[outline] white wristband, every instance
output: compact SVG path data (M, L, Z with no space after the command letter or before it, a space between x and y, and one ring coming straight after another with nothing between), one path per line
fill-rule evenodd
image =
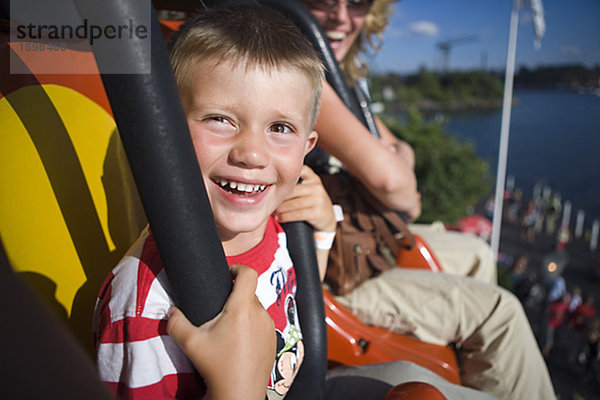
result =
M343 210L341 206L337 204L333 204L333 211L336 222L340 222L344 220Z
M336 232L315 231L314 233L315 245L316 249L327 250L331 249L336 233Z

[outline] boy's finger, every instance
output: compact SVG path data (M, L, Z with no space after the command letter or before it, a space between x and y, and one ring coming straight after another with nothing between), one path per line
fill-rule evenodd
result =
M278 213L278 221L281 223L300 221L305 221L310 222L315 215L312 208L304 208L300 209L296 208L295 209Z
M276 211L277 214L282 214L291 211L303 209L308 208L308 209L315 208L316 202L314 198L308 197L300 197L298 198L288 199L279 206Z
M316 188L318 183L308 181L304 181L300 184L295 185L290 194L288 195L287 200L300 197L304 197L312 195Z
M193 337L195 328L196 328L178 308L173 305L169 310L169 318L167 322L167 332L180 346L185 347L186 342Z
M305 165L306 166L303 166L301 170L300 177L303 181L314 181L312 180L318 179L318 175L309 167Z
M256 291L258 276L257 272L251 268L241 265L232 265L230 269L235 280L232 291L226 303L234 303L238 301L247 302L248 298L254 296Z

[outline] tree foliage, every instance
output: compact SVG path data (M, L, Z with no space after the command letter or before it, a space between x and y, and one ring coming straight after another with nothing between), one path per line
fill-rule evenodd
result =
M383 102L388 110L405 109L409 104L421 109L438 109L489 108L501 105L503 89L502 79L494 74L481 71L456 71L440 74L421 68L418 73L404 77L393 73L375 75L371 77L371 88L374 101ZM383 92L387 90L387 97Z
M543 88L547 89L556 88L566 88L577 89L585 87L596 88L600 88L600 65L597 65L593 68L587 68L581 65L564 65L560 66L540 66L532 70L525 67L521 67L515 79L515 87L528 88Z
M473 206L484 196L489 194L491 186L488 163L475 154L472 143L462 143L456 138L443 130L443 126L436 122L426 122L416 109L411 108L408 113L407 123L402 123L386 121L394 134L406 141L414 148L416 160L415 171L422 196L422 215L418 221L423 222L432 222L438 220L450 223L465 215L468 207Z

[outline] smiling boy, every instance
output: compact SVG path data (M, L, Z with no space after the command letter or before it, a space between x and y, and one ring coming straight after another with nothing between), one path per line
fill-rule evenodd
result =
M317 137L311 126L314 99L313 90L315 83L301 72L290 66L267 69L262 66L239 65L237 61L212 58L206 61L198 61L193 68L190 90L184 92L182 97L193 142L203 175L207 180L206 187L220 235L226 254L237 254L255 246L261 240L269 217L293 189L299 176L305 154L314 146Z
M223 312L205 324L207 341L202 348L206 359L195 366L167 332L169 310L173 304L170 288L151 232L147 228L105 282L96 305L94 328L100 376L120 398L255 398L264 399L266 386L269 395L282 396L287 392L302 362L304 348L295 310L296 276L286 245L286 236L272 215L292 191L300 176L304 157L315 145L317 134L312 130L318 113L323 69L319 56L293 24L278 14L258 6L207 9L182 26L170 42L171 60L193 142L220 238L229 264L242 264L256 271L258 281L239 275ZM269 358L264 383L258 368L265 357ZM265 331L272 336L272 349L265 335ZM276 355L272 354L275 347L275 331L278 339Z

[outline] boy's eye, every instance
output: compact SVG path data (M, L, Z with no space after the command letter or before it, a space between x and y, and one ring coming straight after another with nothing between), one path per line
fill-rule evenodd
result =
M276 133L293 133L294 129L289 125L284 123L275 123L270 127L270 131Z
M231 135L235 134L236 130L236 125L234 121L225 116L219 115L210 115L203 118L203 122L204 126L212 132L217 134L224 135Z
M205 117L203 120L204 122L212 125L221 126L219 125L235 126L234 122L232 121L228 118L224 116L218 115L212 115Z
M220 116L211 116L206 119L222 123L229 123L229 122L226 117Z

